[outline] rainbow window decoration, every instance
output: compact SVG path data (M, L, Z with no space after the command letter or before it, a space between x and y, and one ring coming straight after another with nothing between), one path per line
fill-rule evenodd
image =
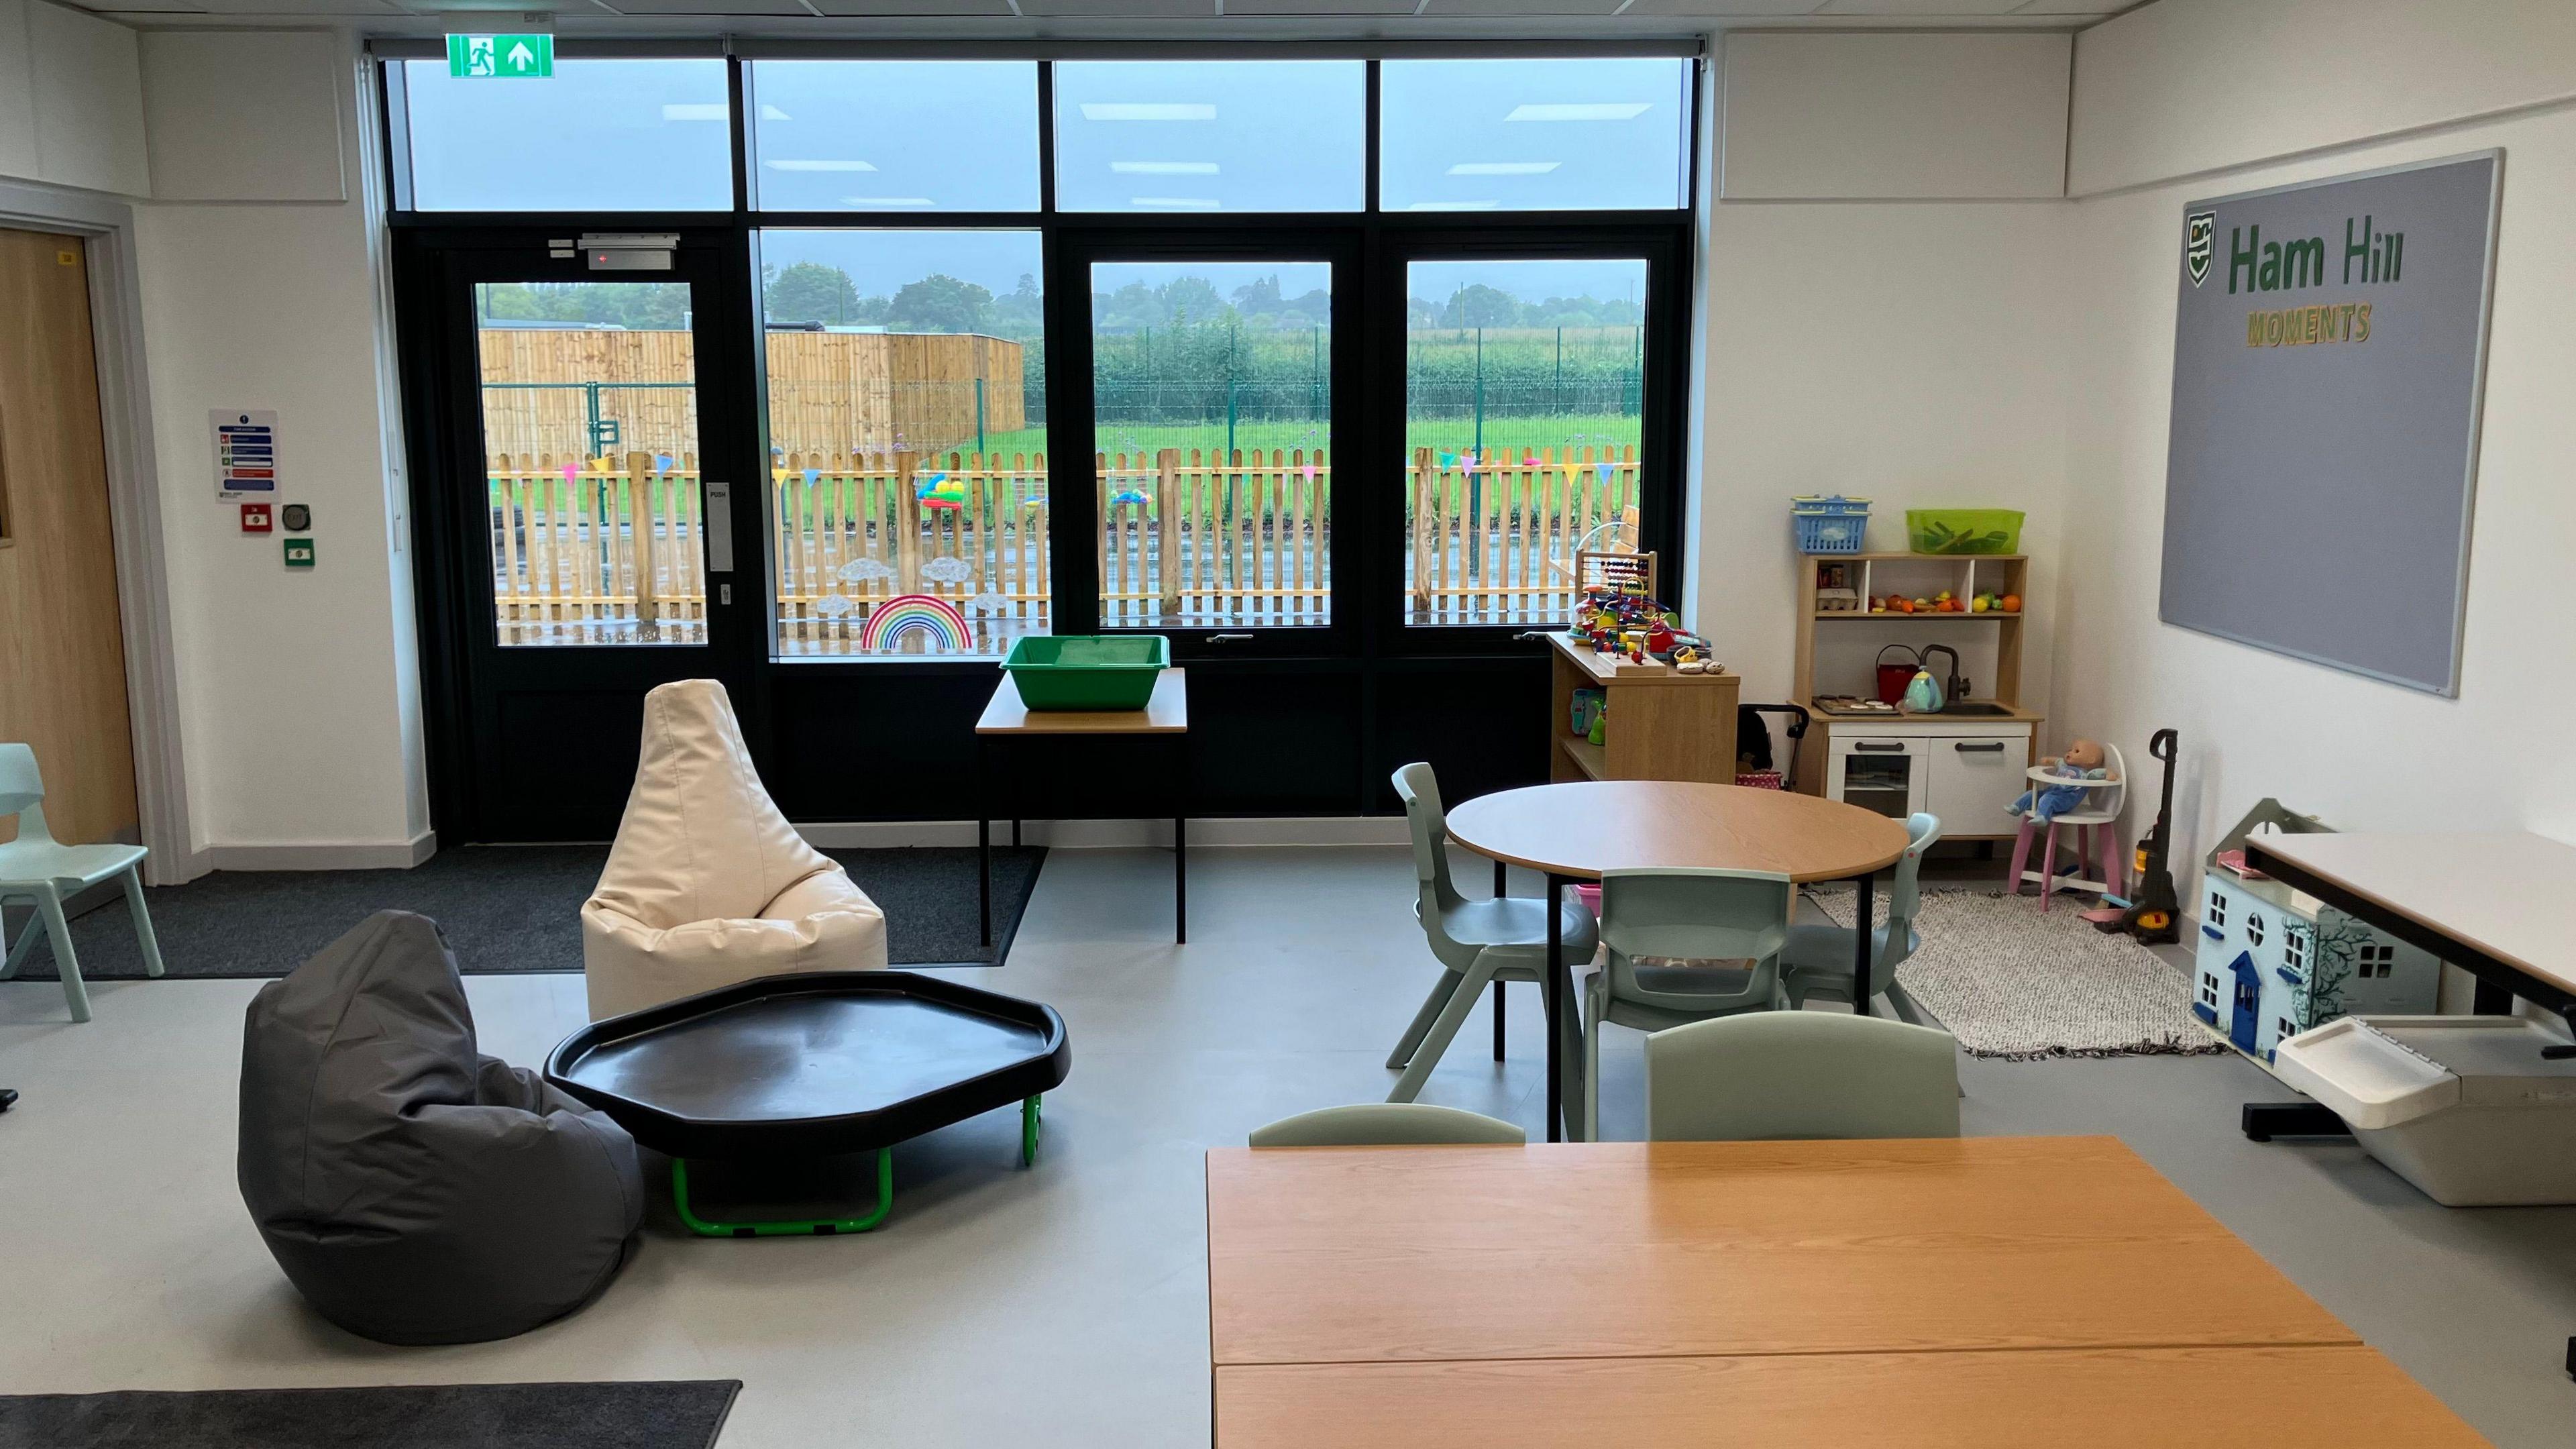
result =
M973 629L961 611L947 600L928 595L915 594L893 597L872 609L862 627L861 648L871 651L897 648L905 639L919 634L927 639L930 652L971 652L974 642Z

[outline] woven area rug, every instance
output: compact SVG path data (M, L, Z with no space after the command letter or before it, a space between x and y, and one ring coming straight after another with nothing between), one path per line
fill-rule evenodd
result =
M724 1381L689 1381L374 1387L0 1396L0 1449L508 1449L712 1449L741 1384Z
M1897 970L1897 980L1974 1056L2014 1061L2144 1055L2206 1055L2227 1050L2196 1028L2191 1018L2191 983L2187 974L2126 936L2100 933L2080 918L2074 897L2060 897L2043 916L2036 896L2012 897L1981 887L1926 888L1921 892L1920 949ZM1850 889L1810 891L1814 903L1839 924L1849 925L1852 909ZM1876 901L1881 921L1887 906L1883 890Z

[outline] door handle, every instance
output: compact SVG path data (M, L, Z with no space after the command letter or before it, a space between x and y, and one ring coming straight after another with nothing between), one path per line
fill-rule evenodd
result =
M1514 642L1543 641L1549 639L1556 631L1540 629L1523 631L1512 636Z
M1254 638L1254 634L1247 632L1219 632L1207 636L1206 642L1213 644L1248 641Z
M1960 752L1990 752L2000 754L2005 748L2003 741L1991 741L1982 743L1959 742L1954 744L1954 750Z
M701 524L705 534L706 567L709 573L724 574L734 571L730 492L730 482L709 480L704 482Z
M1857 742L1850 747L1856 752L1873 753L1903 753L1905 746L1901 743L1883 743Z

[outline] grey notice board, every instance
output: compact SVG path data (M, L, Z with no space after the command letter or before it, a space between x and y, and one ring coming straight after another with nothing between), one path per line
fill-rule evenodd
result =
M2186 204L2177 252L2179 291L2159 616L2168 623L2432 693L2456 694L2502 152L2492 151Z

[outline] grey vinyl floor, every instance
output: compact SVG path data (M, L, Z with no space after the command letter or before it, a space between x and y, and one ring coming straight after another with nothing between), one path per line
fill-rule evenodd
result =
M93 1024L69 1026L53 982L0 983L0 1082L25 1094L0 1131L0 1392L602 1379L741 1378L723 1449L824 1445L1201 1446L1209 1428L1202 1152L1278 1115L1385 1094L1384 1054L1435 973L1410 916L1411 871L1400 850L1204 850L1193 855L1191 945L1172 945L1167 854L1061 850L1050 857L1008 964L963 978L1054 1003L1070 1022L1073 1075L1047 1102L1045 1148L1033 1172L1015 1167L1016 1117L1003 1111L899 1149L894 1216L866 1238L701 1242L656 1217L635 1263L583 1314L508 1342L397 1350L348 1337L305 1310L259 1244L233 1187L234 1103L241 1012L258 981L100 982ZM2247 1144L2235 1130L2238 1103L2280 1094L2264 1073L2232 1057L1962 1064L1971 1133L2115 1133L2504 1449L2576 1444L2576 1391L2559 1366L2576 1320L2576 1210L2442 1210L2345 1143ZM1424 1097L1538 1125L1542 1034L1535 987L1514 987L1508 1061L1490 1061L1490 1017L1477 1010ZM577 975L473 976L467 984L487 1050L530 1064L583 1018ZM1643 1119L1637 1037L1614 1029L1605 1074L1605 1135L1635 1136ZM2190 1405L2260 1438L2266 1416L2299 1412L2300 1386L2265 1404Z

